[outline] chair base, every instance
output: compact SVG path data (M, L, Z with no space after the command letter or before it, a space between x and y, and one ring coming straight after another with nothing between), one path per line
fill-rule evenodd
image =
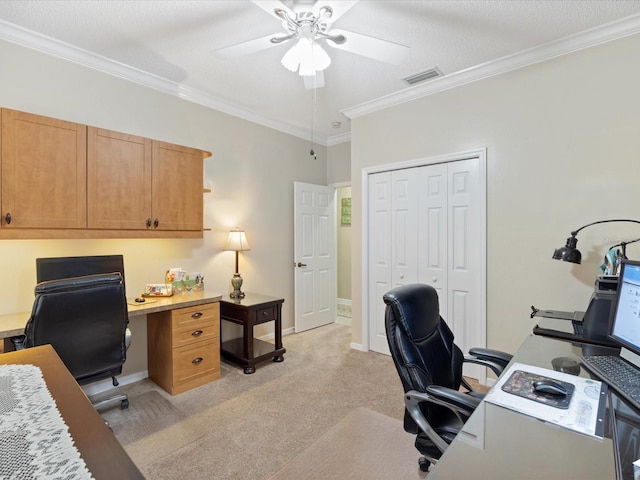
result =
M113 393L113 390L108 392L89 396L89 399L94 407L98 411L103 411L113 407L119 404L120 408L124 409L128 408L129 404L128 397L127 395L119 392Z
M431 463L426 457L422 456L423 457L420 457L418 461L419 467L422 472L428 472Z

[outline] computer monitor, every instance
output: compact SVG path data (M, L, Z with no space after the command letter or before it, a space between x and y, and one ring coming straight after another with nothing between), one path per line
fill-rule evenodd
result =
M38 283L46 281L72 277L119 272L122 276L124 285L124 268L123 255L102 255L98 256L57 257L45 258L36 258L36 274Z
M621 266L614 313L610 337L622 346L621 356L640 368L640 261L623 260Z

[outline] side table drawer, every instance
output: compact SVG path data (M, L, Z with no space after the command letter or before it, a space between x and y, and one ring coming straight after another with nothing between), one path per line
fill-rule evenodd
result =
M277 309L274 305L270 307L255 309L255 323L257 324L276 320L277 316Z
M219 378L220 360L220 354L217 342L203 342L190 346L178 348L174 350L174 386L174 393L185 384L196 381L200 384L204 384L203 377Z

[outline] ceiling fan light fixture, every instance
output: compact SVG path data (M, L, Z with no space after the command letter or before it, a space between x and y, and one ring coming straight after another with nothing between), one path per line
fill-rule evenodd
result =
M289 70L293 72L298 71L300 76L314 76L316 72L324 70L331 64L331 60L329 56L326 52L315 40L311 40L303 37L298 40L295 45L285 53L281 60L282 65Z

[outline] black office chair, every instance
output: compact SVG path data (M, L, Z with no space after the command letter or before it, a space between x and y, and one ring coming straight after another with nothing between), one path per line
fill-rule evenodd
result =
M391 354L401 379L405 394L405 408L404 427L407 432L417 435L415 445L423 456L419 460L420 470L427 471L431 463L436 463L483 397L483 393L474 391L462 375L463 361L488 366L496 375L500 374L512 358L509 354L493 350L476 348L470 350L470 355L466 357L454 343L454 335L440 315L437 292L433 287L421 284L410 284L393 289L382 296L386 305L385 318L385 328ZM462 384L467 392L459 391Z
M126 359L126 350L130 341L130 333L127 327L128 322L127 307L122 278L119 273L113 273L70 278L41 282L35 288L35 299L31 315L25 328L24 348L50 343L79 384L84 385L111 377L115 388L118 384L116 378L122 371L122 367ZM106 398L102 395L96 395L90 399L98 411L119 402L121 408L127 408L129 403L126 395L119 393Z

